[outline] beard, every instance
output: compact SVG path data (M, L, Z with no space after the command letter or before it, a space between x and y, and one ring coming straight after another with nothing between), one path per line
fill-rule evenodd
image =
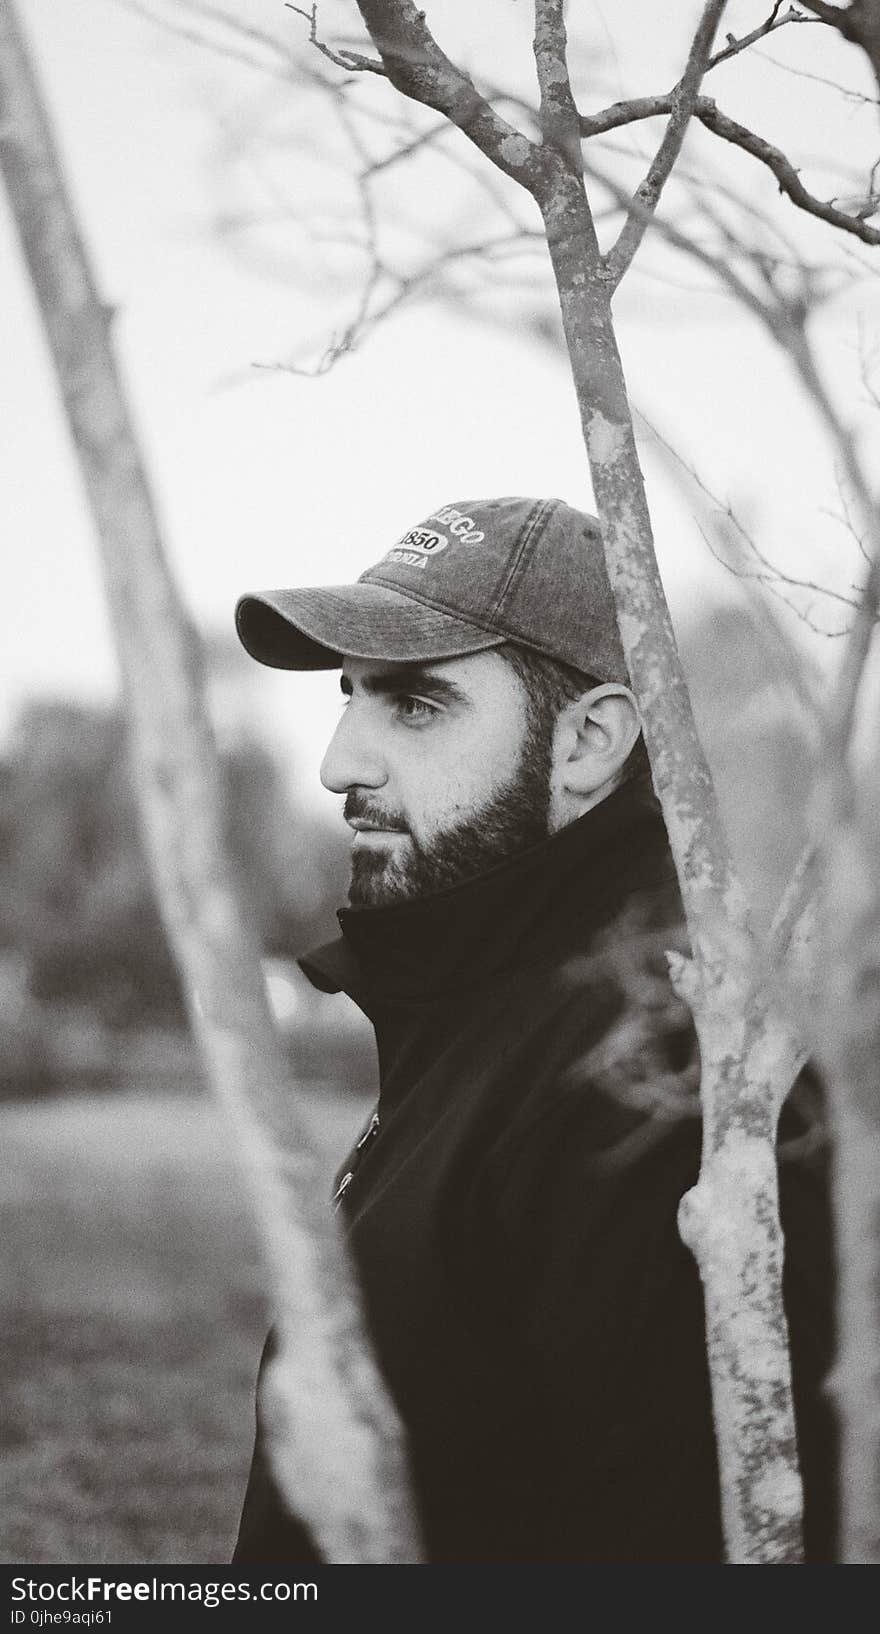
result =
M352 854L349 902L352 907L379 907L427 896L482 874L504 860L547 838L550 831L551 777L551 746L548 736L528 729L519 762L511 778L476 811L422 842L409 830L404 813L386 811L360 790L349 790L344 807L345 819L358 819L406 834L406 841L394 842L395 850L356 847Z

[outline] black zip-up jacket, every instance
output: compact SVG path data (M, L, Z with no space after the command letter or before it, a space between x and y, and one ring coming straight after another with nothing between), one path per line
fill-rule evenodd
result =
M629 784L553 837L475 879L414 903L340 912L342 938L300 962L318 988L349 993L375 1024L380 1069L379 1111L337 1178L377 1355L408 1432L412 1470L429 1562L719 1562L724 1558L699 1273L676 1231L678 1200L697 1177L700 1145L695 1044L689 1017L670 989L663 952L681 941L681 906L662 819L650 792ZM821 1386L831 1358L831 1273L825 1176L794 1101L784 1113L781 1188L786 1247L785 1295L791 1337L809 1560L833 1559L835 1434ZM259 1430L234 1561L276 1563L319 1559L306 1529L286 1514L270 1475Z

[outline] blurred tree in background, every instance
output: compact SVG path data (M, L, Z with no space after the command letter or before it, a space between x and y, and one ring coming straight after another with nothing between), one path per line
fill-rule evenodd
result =
M341 822L326 824L298 808L283 781L278 764L266 746L257 741L239 741L223 758L230 849L241 870L267 955L288 959L339 933L334 911L345 901L349 869L349 832ZM309 857L309 869L302 868L303 855Z
M3 1045L2 1077L8 1081L52 1079L49 1032L62 1013L97 1036L104 1031L182 1030L185 1022L180 983L157 908L130 780L123 718L118 709L44 698L28 701L21 710L0 764L0 1034ZM222 759L230 849L241 873L267 955L286 959L334 933L334 910L344 898L348 850L343 836L298 807L268 746L240 732L225 747ZM312 863L308 872L297 864L305 847Z
M2 941L25 956L29 991L36 1000L88 1003L109 1025L182 1022L179 986L155 906L126 770L123 723L119 714L73 703L40 700L28 703L21 712L3 768L2 823L6 842L3 866L5 909Z

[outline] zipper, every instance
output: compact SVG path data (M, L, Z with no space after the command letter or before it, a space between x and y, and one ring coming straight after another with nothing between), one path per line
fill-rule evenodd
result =
M378 1131L379 1127L379 1115L378 1110L374 1110L366 1129L356 1144L354 1150L359 1152L365 1147Z
M341 1180L336 1192L333 1197L332 1202L334 1212L337 1212L341 1204L343 1198L353 1178L353 1171L347 1171Z
M359 1155L356 1160L355 1169L360 1161L360 1155L375 1137L379 1130L380 1122L378 1110L374 1110L366 1129L354 1146L354 1152ZM345 1195L354 1177L355 1168L348 1170L342 1177L332 1200L334 1212L338 1211Z

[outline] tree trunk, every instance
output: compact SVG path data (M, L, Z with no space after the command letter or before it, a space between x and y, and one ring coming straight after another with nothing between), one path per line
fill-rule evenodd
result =
M700 1046L704 1142L699 1182L681 1203L680 1229L698 1264L703 1285L726 1546L730 1563L795 1563L801 1558L801 1497L782 1284L783 1252L775 1145L778 1114L798 1068L798 1052L787 1026L762 1000L755 983L756 959L744 897L724 837L711 777L699 742L654 552L652 533L622 367L581 180L558 169L542 205L612 586L631 678L642 711L646 741L682 887L694 957L672 968L675 984L692 1009Z
M828 831L824 848L822 927L818 963L823 986L817 994L817 1052L827 1074L834 1129L835 1216L839 1286L837 1360L832 1381L841 1423L841 1563L880 1564L880 1221L880 833L877 816L880 793L880 754L876 750L856 789L850 784L848 798L835 800L837 821Z
M182 974L190 1017L203 1052L210 1082L233 1121L238 1145L248 1166L271 1272L280 1343L266 1395L275 1405L269 1434L280 1484L290 1508L307 1523L327 1559L337 1562L403 1562L419 1558L400 1427L367 1345L355 1285L303 1127L285 1174L255 1115L261 1101L290 1099L289 1073L272 1024L259 964L259 949L227 857L217 759L205 703L199 642L171 579L150 494L110 341L110 316L99 299L12 1L0 0L0 151L9 194L44 323L98 536L122 677L140 809L163 916Z

